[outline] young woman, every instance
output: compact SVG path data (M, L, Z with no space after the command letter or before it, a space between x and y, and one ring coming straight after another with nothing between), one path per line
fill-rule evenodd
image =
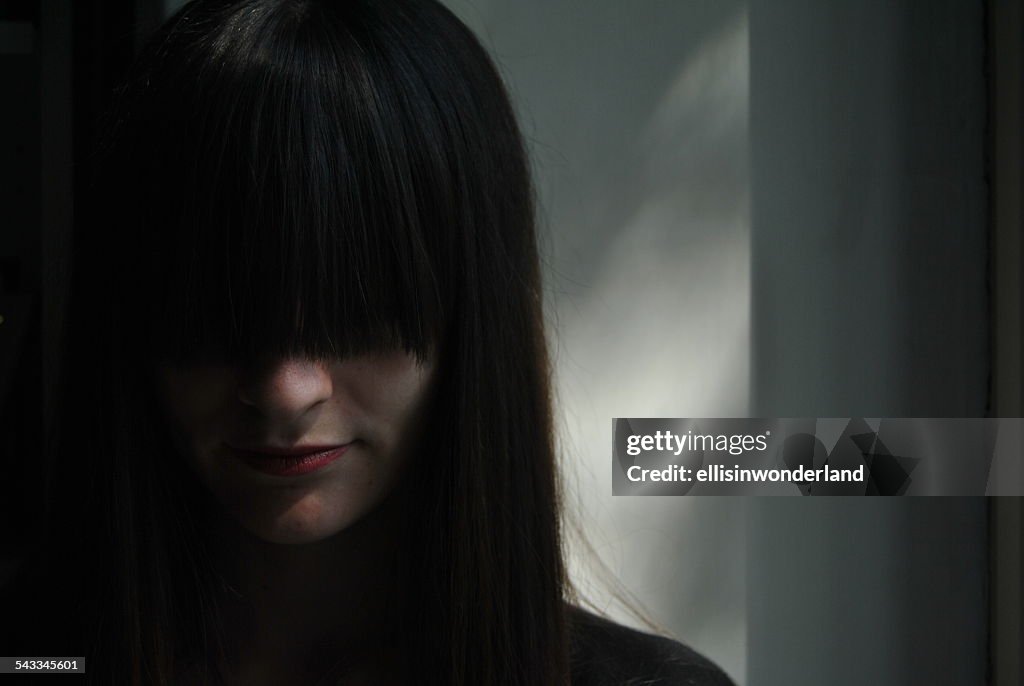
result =
M101 684L626 684L727 684L718 668L677 643L620 627L572 606L563 563L532 197L522 140L504 89L489 58L465 26L434 0L200 0L185 7L153 37L114 106L89 217L77 230L61 407L47 496L50 536L18 585L22 609L4 653L84 655L90 681Z

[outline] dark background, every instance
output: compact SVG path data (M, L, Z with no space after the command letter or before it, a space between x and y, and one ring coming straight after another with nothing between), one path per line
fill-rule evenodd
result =
M123 76L135 50L136 29L144 14L134 2L74 2L40 2L8 1L0 4L0 176L0 315L4 318L0 328L0 459L4 465L0 509L6 552L22 547L35 534L40 504L31 484L37 484L42 467L38 458L47 434L51 387L56 373L56 359L76 198L88 193L96 123L116 84Z

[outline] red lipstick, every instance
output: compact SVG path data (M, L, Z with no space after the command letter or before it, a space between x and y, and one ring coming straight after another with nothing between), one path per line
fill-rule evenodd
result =
M232 454L257 471L276 476L297 476L312 473L325 467L341 457L352 443L332 446L300 446L289 448L270 447L244 448L229 447Z

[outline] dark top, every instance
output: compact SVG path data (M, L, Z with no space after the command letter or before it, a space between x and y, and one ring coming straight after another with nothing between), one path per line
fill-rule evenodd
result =
M689 648L671 639L631 629L577 608L570 608L571 668L573 686L735 686L731 679L712 662Z
M625 627L576 607L568 607L568 614L571 656L572 686L736 686L713 662L674 640ZM62 625L51 616L41 617L31 610L33 599L31 595L20 593L10 584L0 584L0 606L11 613L0 611L0 654L15 655L38 654L36 646L46 644L53 654L77 655L81 653L79 642L64 634L60 639L55 631ZM11 620L15 617L29 620L27 625ZM22 607L22 614L13 610Z

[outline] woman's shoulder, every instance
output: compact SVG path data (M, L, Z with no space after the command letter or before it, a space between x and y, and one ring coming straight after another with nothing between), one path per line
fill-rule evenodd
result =
M569 607L572 680L573 686L734 686L732 681L717 665L688 647L674 640L626 627L577 607Z

